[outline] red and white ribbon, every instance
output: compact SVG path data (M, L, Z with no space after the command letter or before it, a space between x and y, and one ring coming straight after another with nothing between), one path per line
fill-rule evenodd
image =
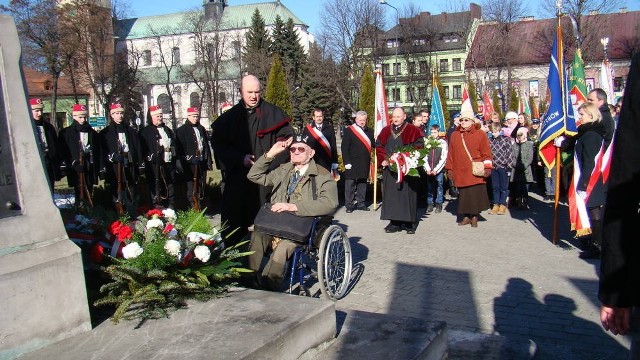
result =
M395 163L397 168L397 179L396 183L402 183L404 176L409 173L410 169L407 163L407 153L397 152L392 155L389 162Z

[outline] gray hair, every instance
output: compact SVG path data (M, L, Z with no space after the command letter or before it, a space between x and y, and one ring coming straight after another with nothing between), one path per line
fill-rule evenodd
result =
M367 113L365 111L361 110L356 112L356 117L361 116L362 118L362 116L366 118L367 117Z

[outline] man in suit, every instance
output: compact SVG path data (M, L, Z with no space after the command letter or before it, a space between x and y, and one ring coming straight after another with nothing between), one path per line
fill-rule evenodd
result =
M315 108L312 113L312 117L313 121L305 126L303 133L303 135L308 135L312 140L312 147L315 151L314 161L319 165L333 172L337 171L338 161L335 132L332 124L324 122L324 114L321 109Z
M364 111L357 111L355 119L355 123L345 129L341 146L342 155L345 166L345 202L346 212L350 213L356 210L370 211L365 204L367 181L370 171L372 145L374 141L373 130L366 126L367 118L367 113Z

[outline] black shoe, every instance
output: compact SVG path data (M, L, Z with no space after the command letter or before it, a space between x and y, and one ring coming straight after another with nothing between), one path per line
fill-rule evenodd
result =
M407 234L415 234L417 226L417 224L415 223L405 223L404 225L404 229L405 229Z
M393 233L401 231L402 229L400 226L390 223L384 229L386 233Z
M591 246L591 247L584 251L579 254L579 258L584 259L599 259L600 257L600 250L595 246Z
M355 209L357 210L364 211L370 211L370 210L367 206L363 205L359 206Z
M434 205L432 204L428 204L426 211L426 213L430 213L434 211Z
M435 205L435 213L441 213L443 208L443 207L442 203L439 203Z
M353 208L349 207L346 208L346 213L351 213L355 210Z

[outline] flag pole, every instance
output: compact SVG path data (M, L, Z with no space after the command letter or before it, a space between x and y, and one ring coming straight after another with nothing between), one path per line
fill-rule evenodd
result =
M564 66L562 40L561 21L562 11L561 13L562 4L562 0L556 0L557 16L557 31L558 45L557 50L558 68L562 98L563 113L567 116L565 87L564 76ZM556 174L555 181L554 212L552 242L553 246L557 244L558 235L559 209L559 202L561 178L561 149L556 146L555 169Z

